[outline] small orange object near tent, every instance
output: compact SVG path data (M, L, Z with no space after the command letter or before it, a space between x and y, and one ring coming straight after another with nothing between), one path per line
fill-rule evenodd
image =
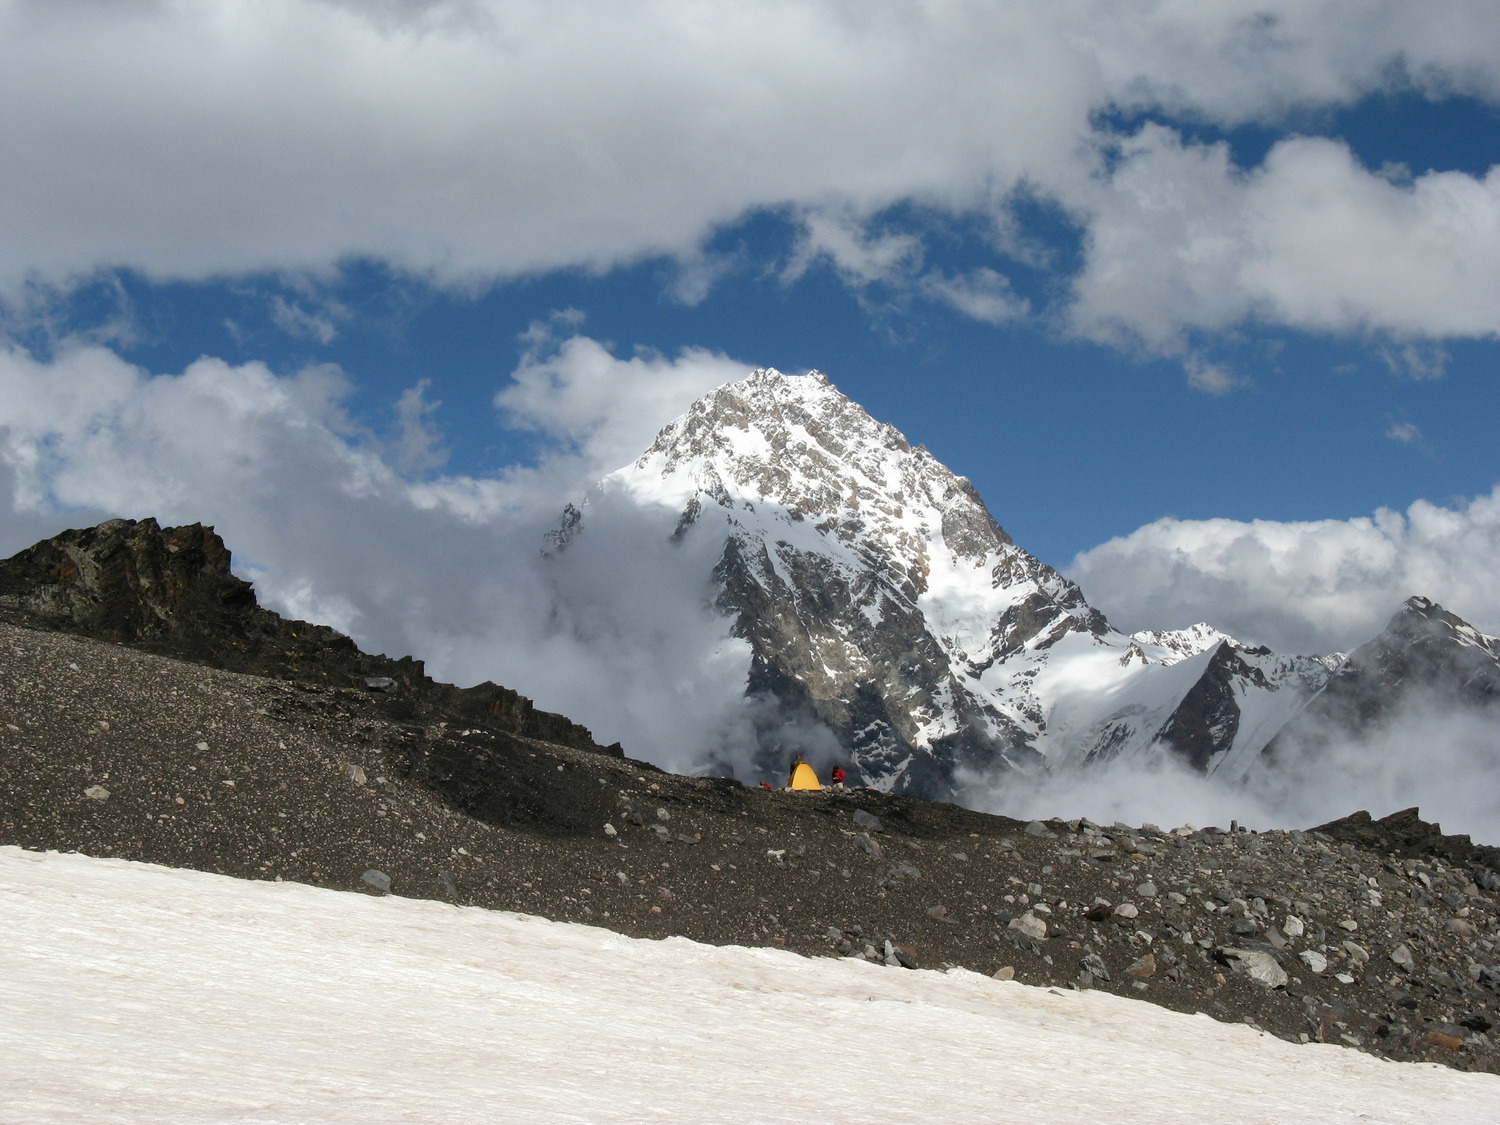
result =
M789 788L793 790L806 790L819 791L823 788L817 775L811 766L805 761L798 760L794 765L789 780Z

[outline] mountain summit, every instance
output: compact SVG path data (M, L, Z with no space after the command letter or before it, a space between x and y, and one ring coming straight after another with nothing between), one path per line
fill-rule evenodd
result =
M715 571L720 609L734 617L734 631L753 651L748 692L775 701L783 713L815 721L833 731L863 778L902 790L943 791L957 766L1034 765L1035 707L1021 695L1002 700L991 675L1006 657L1030 648L1044 649L1070 633L1096 634L1108 627L1072 583L1014 544L968 482L841 394L820 372L794 377L759 369L742 381L718 388L664 428L638 462L606 479L602 487L674 513L673 536L722 536L724 547Z

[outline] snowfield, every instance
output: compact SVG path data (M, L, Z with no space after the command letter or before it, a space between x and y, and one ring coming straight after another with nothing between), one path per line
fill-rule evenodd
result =
M1344 1047L1293 1045L1248 1029L1095 992L1068 992L994 981L968 972L907 971L773 951L627 939L601 929L423 901L340 893L287 883L260 883L120 861L0 848L0 1120L10 1123L79 1122L935 1122L1396 1122L1491 1123L1500 1119L1500 1077L1382 1061Z

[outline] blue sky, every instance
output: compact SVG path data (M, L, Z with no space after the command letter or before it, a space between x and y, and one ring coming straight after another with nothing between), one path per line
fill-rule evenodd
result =
M942 304L875 286L854 292L824 263L792 282L777 275L793 252L796 232L783 214L759 214L717 231L709 245L741 257L701 300L688 304L673 292L680 268L660 257L598 274L571 268L454 293L361 261L312 286L263 273L226 281L153 283L132 272L115 272L68 295L61 307L65 334L86 333L125 314L132 328L117 353L153 372L178 372L203 354L239 363L259 360L286 374L313 364L336 363L352 382L351 411L370 429L386 428L401 392L425 379L447 459L426 472L486 475L537 455L537 435L510 427L491 402L521 360L527 328L565 310L579 314L573 331L603 341L621 358L649 349L671 356L694 346L791 373L820 368L847 394L971 479L1018 541L1054 565L1065 566L1076 553L1160 517L1301 520L1360 516L1427 497L1441 502L1486 492L1500 476L1494 441L1500 403L1495 381L1500 349L1492 339L1426 343L1442 374L1414 375L1390 355L1404 344L1359 333L1321 334L1247 325L1204 345L1241 382L1221 394L1191 387L1179 361L1073 338L1050 323L1065 275L1017 266L960 225L902 215L891 229L931 231L930 259L957 271L1008 266L1037 314L1003 326L978 321ZM1484 107L1434 104L1412 95L1368 99L1340 120L1355 135L1371 134L1394 105L1406 121L1428 119L1449 133L1441 149L1470 166L1500 151L1500 140L1464 123L1487 121ZM1048 253L1077 259L1080 231L1054 219L1038 224ZM315 309L332 301L341 308L322 338L277 310Z
M391 623L400 581L362 572L330 543L420 540L437 511L500 536L520 511L533 521L627 459L696 394L750 366L822 370L848 395L971 479L1017 542L1081 579L1090 597L1128 628L1209 619L1251 639L1310 649L1357 643L1413 591L1431 594L1492 631L1500 630L1500 589L1486 571L1500 538L1500 393L1500 31L1489 3L1094 3L839 4L529 3L518 0L143 0L130 4L0 0L1 140L11 154L0 180L0 307L9 355L0 378L0 534L13 550L42 529L105 513L217 523L281 603L413 648L432 639Z

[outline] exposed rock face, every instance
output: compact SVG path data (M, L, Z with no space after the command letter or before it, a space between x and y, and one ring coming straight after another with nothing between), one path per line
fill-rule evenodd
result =
M1392 717L1419 708L1446 715L1467 711L1481 713L1500 704L1500 640L1484 635L1456 615L1422 596L1410 597L1380 635L1352 652L1314 697L1265 750L1269 758L1292 753L1315 754L1334 740L1364 737L1380 730Z
M1338 841L1353 844L1379 854L1392 854L1405 857L1434 857L1462 867L1483 868L1491 873L1483 879L1486 884L1493 882L1500 890L1500 848L1475 844L1467 834L1443 834L1440 824L1423 821L1418 807L1411 807L1377 820L1363 810L1316 828Z
M586 729L558 715L537 710L525 696L490 683L462 689L427 678L421 661L362 653L348 637L326 626L286 619L258 605L252 585L231 573L231 553L213 529L197 524L163 529L150 518L141 521L116 519L91 528L63 532L0 562L0 609L27 623L82 634L230 670L327 685L376 689L386 711L402 717L440 716L585 749L600 749Z
M196 649L206 654L222 647L227 634L249 636L262 621L251 585L230 571L230 552L212 529L197 525L161 529L153 518L142 521L116 519L92 528L66 531L0 562L0 606L21 610L30 616L103 639L133 644L169 646L185 654Z
M1234 698L1235 687L1246 682L1261 689L1270 687L1259 669L1246 662L1232 643L1226 640L1216 646L1205 672L1184 696L1160 732L1159 738L1181 749L1183 756L1199 769L1207 769L1213 755L1218 749L1233 744L1242 716Z
M666 427L636 464L604 480L602 495L620 492L673 512L672 534L722 536L724 545L717 568L718 604L753 650L748 692L774 698L789 713L810 715L835 732L853 760L857 777L900 791L940 795L949 791L956 768L1036 765L1031 741L1041 708L1023 693L1003 702L979 682L1011 654L1046 649L1068 634L1101 635L1108 626L1072 583L1012 543L969 484L835 390L821 374L791 379L773 371L760 371L711 393ZM568 517L561 535L574 534L579 520Z
M812 720L832 732L856 780L888 790L944 799L956 794L958 778L1175 752L1201 769L1242 768L1328 674L1331 662L1249 649L1207 626L1126 637L1115 631L1074 584L1015 544L969 484L838 392L820 373L796 378L764 369L709 394L664 428L638 462L605 478L590 504L631 504L659 519L664 537L723 542L713 574L718 606L753 653L745 688L785 718ZM827 759L827 748L782 745L785 731L770 723L762 748L767 778L780 771L792 748ZM545 549L556 552L588 529L587 511L569 506Z

